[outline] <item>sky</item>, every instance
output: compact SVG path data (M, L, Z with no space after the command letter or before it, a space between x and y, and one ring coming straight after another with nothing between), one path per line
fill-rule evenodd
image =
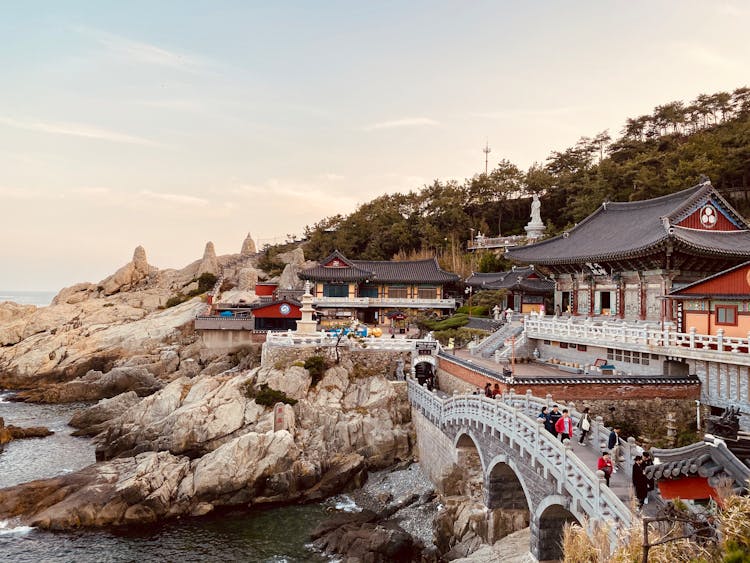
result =
M260 243L279 241L330 215L347 212L383 193L415 190L435 179L464 179L484 170L484 142L491 146L490 164L506 158L523 168L602 130L618 134L626 118L650 112L657 105L750 84L750 42L744 41L750 6L745 1L521 2L446 1L370 2L133 1L125 2L6 2L0 22L0 245L0 289L54 290L83 281L98 282L129 261L136 245L144 245L150 265L177 269L201 257L206 241L213 241L218 254L237 253L248 232Z

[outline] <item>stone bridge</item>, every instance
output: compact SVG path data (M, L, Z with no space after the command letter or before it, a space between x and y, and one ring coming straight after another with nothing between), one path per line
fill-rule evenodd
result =
M502 401L478 395L461 395L442 397L409 379L409 399L413 408L422 465L433 480L440 465L456 464L468 475L474 474L489 520L487 541L494 542L508 532L492 533L501 528L492 521L503 518L504 513L523 512L531 529L531 554L540 561L561 559L561 544L563 525L567 522L587 523L589 533L593 532L597 524L609 524L611 541L616 542L616 531L630 526L632 515L626 503L629 492L621 493L622 500L606 485L601 475L587 465L566 445L544 430L541 420L535 416L544 400L505 393ZM592 431L594 444L598 444L605 429L595 422Z

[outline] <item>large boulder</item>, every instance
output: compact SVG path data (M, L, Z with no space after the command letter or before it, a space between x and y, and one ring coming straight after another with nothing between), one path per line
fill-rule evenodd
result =
M139 396L147 396L160 389L163 385L149 371L141 367L129 367L117 367L104 374L100 371L92 370L82 377L69 382L44 386L34 389L20 392L17 397L21 400L29 402L50 403L65 403L98 400L104 398L110 398L125 392L132 391Z
M198 275L205 273L217 275L221 272L220 271L213 241L206 242L206 244L201 262L198 268Z
M245 267L239 270L238 283L235 289L242 291L248 291L255 290L259 277L259 271L252 267Z
M246 396L243 389L245 377L202 376L195 379L184 377L174 380L159 392L145 399L109 423L107 431L98 440L97 459L103 460L132 455L146 451L169 451L174 454L181 454L198 457L209 452L243 432L251 430L264 431L272 429L271 411L257 404Z
M142 400L133 390L108 399L103 399L94 405L82 409L75 412L68 424L72 427L78 429L73 435L80 436L93 436L101 432L106 429L105 423L119 416Z
M135 249L132 261L121 268L111 276L101 281L99 284L104 295L111 295L123 291L127 291L133 288L137 284L147 278L152 268L148 264L145 250L141 245Z
M240 256L244 257L249 257L257 253L256 245L250 234L249 232L242 245Z

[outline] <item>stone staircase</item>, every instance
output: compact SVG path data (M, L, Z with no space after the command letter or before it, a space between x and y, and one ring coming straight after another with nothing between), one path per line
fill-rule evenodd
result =
M496 351L505 348L505 341L513 336L517 336L523 332L523 326L514 322L510 322L503 325L489 336L476 345L471 351L471 355L479 356L483 358L492 358Z

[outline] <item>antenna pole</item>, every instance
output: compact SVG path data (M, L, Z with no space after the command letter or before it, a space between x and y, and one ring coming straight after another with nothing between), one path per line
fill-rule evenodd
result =
M491 150L488 144L488 140L487 139L485 148L483 148L483 152L485 153L485 175L489 174L488 173L488 156L491 151Z

